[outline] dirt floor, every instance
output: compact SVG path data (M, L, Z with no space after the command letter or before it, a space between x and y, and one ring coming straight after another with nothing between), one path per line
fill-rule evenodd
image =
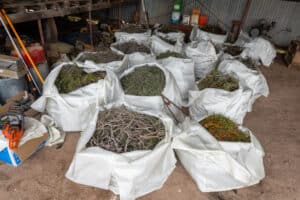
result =
M300 71L290 69L278 64L274 64L269 68L262 68L270 87L270 96L267 98L261 98L257 100L254 106L253 112L248 114L245 120L245 126L251 129L260 141L266 151L265 162L266 177L260 184L244 189L218 193L203 193L198 190L195 183L179 163L177 167L163 187L163 188L139 199L144 200L235 200L300 200L300 136L299 132L300 128ZM45 148L17 168L7 166L3 164L0 167L0 199L11 200L79 200L83 199L94 200L117 200L118 198L110 192L90 187L79 185L72 182L65 178L64 175L71 161L79 135L80 134L69 134L64 145L61 149L49 148Z

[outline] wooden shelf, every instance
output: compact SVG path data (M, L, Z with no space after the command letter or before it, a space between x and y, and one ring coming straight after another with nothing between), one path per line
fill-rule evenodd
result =
M39 1L26 1L22 2L18 1L4 1L4 8L7 12L13 23L17 23L36 20L39 19L57 17L61 17L67 15L85 12L87 12L91 9L92 11L97 10L106 9L114 7L121 6L128 4L138 3L139 0L93 0L91 6L90 4L91 0L41 0Z

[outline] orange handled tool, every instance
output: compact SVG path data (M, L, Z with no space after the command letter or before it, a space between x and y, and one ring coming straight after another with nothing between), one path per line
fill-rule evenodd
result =
M41 83L44 83L44 79L40 73L36 65L32 59L29 53L24 44L16 30L12 22L6 13L7 12L3 9L0 9L1 13L5 18L8 24L16 37L18 42L22 49L24 53L28 59L33 68L37 75Z
M8 122L6 125L5 123L4 129L2 131L3 135L9 140L9 148L13 150L17 148L18 148L19 142L21 139L23 135L24 131L23 129L15 128L11 127Z

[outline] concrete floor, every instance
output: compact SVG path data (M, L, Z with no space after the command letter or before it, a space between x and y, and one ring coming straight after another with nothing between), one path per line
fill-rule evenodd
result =
M270 96L267 98L261 98L255 103L253 112L249 113L245 120L245 126L251 129L260 141L266 151L265 161L266 177L260 184L247 188L233 191L217 193L203 193L198 190L195 184L179 163L177 167L163 187L163 188L139 199L144 200L233 200L300 200L300 136L299 132L300 128L300 71L293 69L289 69L279 64L274 64L269 68L263 68L262 70L268 81L270 89ZM4 164L0 165L0 199L11 200L78 200L82 199L95 200L114 200L118 198L110 192L90 187L79 185L72 182L65 178L64 175L71 161L79 134L69 134L63 147L58 150L54 148L44 148L34 156L17 168L9 167Z

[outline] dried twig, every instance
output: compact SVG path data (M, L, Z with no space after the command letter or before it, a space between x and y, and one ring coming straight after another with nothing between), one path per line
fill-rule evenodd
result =
M121 107L108 110L99 113L96 129L94 134L88 143L86 147L97 146L113 152L120 153L133 151L138 150L152 150L165 136L165 129L163 124L158 118L134 112L128 110L123 106Z

